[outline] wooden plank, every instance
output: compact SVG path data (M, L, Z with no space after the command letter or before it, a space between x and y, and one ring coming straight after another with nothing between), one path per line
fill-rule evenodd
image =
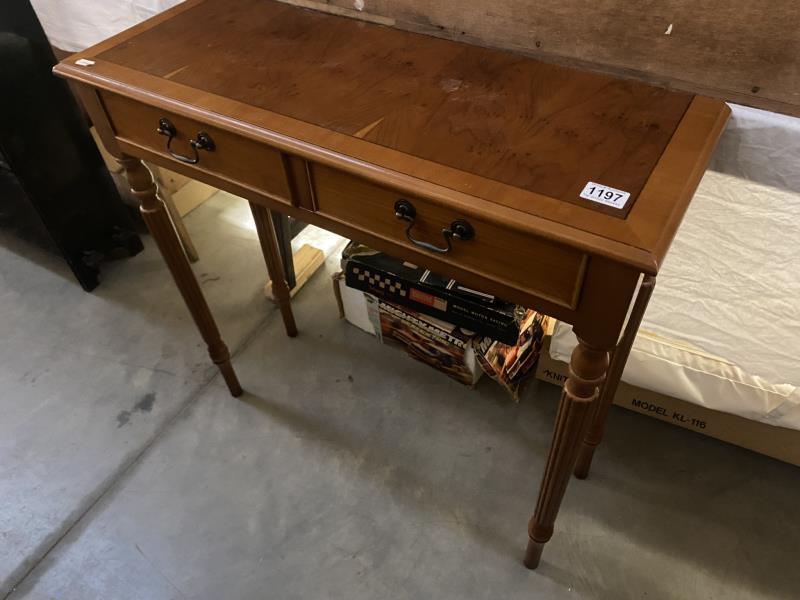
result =
M187 178L187 182L176 191L172 193L172 198L179 214L183 217L202 204L217 192L218 189L199 181ZM167 170L158 168L163 171Z
M162 167L153 165L154 174L163 191L170 194L180 217L185 216L211 197L218 189ZM110 155L101 141L95 129L91 128L90 130L107 167L111 173L122 173L122 166Z
M324 262L325 258L324 253L319 249L308 244L304 244L293 256L296 276L296 281L295 285L290 291L290 296L294 297L305 284ZM268 281L264 288L265 296L271 300L275 301L274 295L272 289L272 281Z
M158 178L161 190L165 189L171 193L175 193L191 181L189 178L164 168L156 167L160 171Z
M311 0L280 0L292 4L316 7L327 12L345 9L341 14L392 23L398 28L483 45L514 50L548 61L575 65L665 85L787 114L800 115L800 4L795 0L775 0L767 4L748 0L666 0L644 3L621 0L471 0L465 3L446 0L364 0L363 4L352 0L332 0L322 3ZM353 6L363 6L360 14Z

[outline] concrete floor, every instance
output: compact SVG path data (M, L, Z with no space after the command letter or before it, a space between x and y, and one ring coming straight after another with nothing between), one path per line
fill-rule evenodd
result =
M264 269L245 204L220 193L186 219L202 259L195 265L248 394L232 400L208 363L205 350L149 238L144 255L106 266L102 285L93 295L82 292L59 259L3 236L0 244L0 599L77 599L446 598L797 598L800 594L800 469L628 412L615 409L589 481L572 481L552 540L538 572L525 571L520 561L554 416L557 390L545 383L530 389L519 406L508 401L498 387L485 380L472 392L338 320L329 278L320 272L294 301L300 337L285 338L280 318L262 296Z

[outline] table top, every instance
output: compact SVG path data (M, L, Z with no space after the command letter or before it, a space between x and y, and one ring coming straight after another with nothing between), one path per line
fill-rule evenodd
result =
M512 53L426 36L265 0L191 0L64 62L56 71L100 87L190 113L201 113L229 126L245 124L251 134L270 133L331 153L451 190L461 198L507 207L549 236L596 246L649 272L656 272L727 119L728 108L720 101L548 63Z

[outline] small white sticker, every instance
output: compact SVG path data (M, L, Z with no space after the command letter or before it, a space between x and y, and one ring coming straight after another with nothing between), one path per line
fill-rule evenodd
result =
M619 209L623 208L630 196L630 193L607 186L602 185L589 181L580 194L582 198Z
M88 59L82 58L75 61L75 64L79 66L91 66L95 64L95 61L90 60Z

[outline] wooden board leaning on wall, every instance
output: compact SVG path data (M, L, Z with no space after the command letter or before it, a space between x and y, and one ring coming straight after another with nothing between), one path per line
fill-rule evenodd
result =
M444 0L280 0L284 2L431 35L520 52L547 61L592 69L712 96L755 107L800 116L800 3L795 0L774 0L768 4L749 0L664 0L646 3L615 0L470 0L463 2Z

